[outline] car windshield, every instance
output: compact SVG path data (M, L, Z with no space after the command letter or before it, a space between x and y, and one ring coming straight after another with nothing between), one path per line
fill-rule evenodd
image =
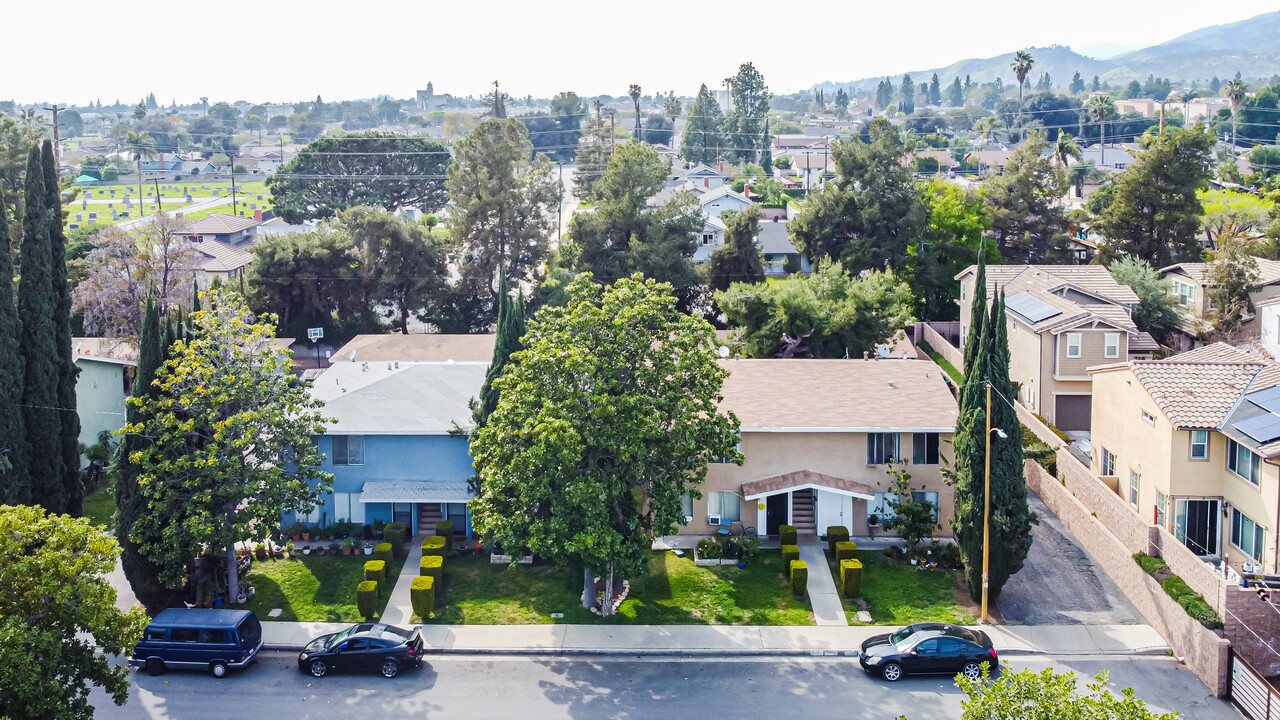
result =
M355 626L351 626L341 631L332 637L326 647L331 648L335 647L342 642L355 630Z

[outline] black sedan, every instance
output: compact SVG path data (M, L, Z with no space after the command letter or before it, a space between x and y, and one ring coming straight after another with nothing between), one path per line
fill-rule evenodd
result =
M403 667L419 667L422 662L424 644L420 628L408 630L380 623L360 623L334 634L325 635L312 640L300 655L298 664L299 670L319 678L333 671L363 672L376 671L388 678L395 677Z
M891 683L908 674L962 674L971 679L980 678L982 663L988 663L992 673L998 666L998 657L989 636L981 631L973 631L959 626L941 623L920 623L903 627L895 633L873 636L862 644L859 657L863 669L869 673L876 673Z

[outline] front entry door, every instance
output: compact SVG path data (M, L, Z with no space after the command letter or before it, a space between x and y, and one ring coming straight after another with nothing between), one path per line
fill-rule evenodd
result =
M789 493L781 493L766 497L766 536L776 536L781 525L787 524L788 506Z
M1175 536L1198 556L1212 556L1218 554L1219 499L1178 499L1175 503Z

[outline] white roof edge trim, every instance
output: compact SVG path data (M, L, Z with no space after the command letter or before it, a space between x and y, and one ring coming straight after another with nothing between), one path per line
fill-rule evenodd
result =
M862 433L873 432L877 433L890 432L920 432L943 433L954 433L955 429L953 425L952 427L745 427L739 428L741 432L801 433L807 432L812 433Z
M835 488L815 483L804 483L799 485L791 486L774 491L743 496L745 500L752 500L789 492L796 490L812 489L829 492L845 496L867 500L874 501L874 495L869 495Z

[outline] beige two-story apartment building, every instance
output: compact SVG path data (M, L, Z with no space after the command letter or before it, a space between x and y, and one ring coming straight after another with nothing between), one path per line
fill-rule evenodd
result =
M1139 298L1128 286L1117 283L1103 266L1020 265L1016 266L986 266L987 297L992 299L997 288L1005 289L1010 355L1010 376L1017 388L1019 400L1036 414L1042 415L1064 431L1088 431L1091 423L1092 380L1087 370L1091 366L1149 357L1159 346L1149 334L1138 330L1130 315ZM971 322L971 306L976 280L976 265L955 276L960 283L961 344L965 343Z
M1258 564L1264 572L1279 572L1276 530L1280 520L1280 366L1220 342L1166 359L1117 363L1091 368L1095 394L1092 429L1092 471L1115 489L1144 520L1162 526L1197 554L1207 558L1226 558L1238 571L1243 563Z
M738 524L761 535L775 535L779 525L794 524L801 533L825 533L828 526L843 525L856 537L869 534L868 518L875 514L880 525L875 534L884 534L883 523L893 513L887 502L893 479L888 473L890 460L905 461L918 497L935 505L940 526L937 536L949 536L948 522L954 507L954 490L944 482L941 471L955 426L958 408L940 369L929 360L887 360L754 359L722 361L730 373L724 384L722 408L734 412L740 421L743 464L713 463L701 488L702 498L685 500L687 521L680 534L705 535Z
M1159 273L1171 283L1171 292L1177 299L1183 332L1191 342L1200 337L1212 327L1212 309L1208 296L1207 264L1186 262L1162 268ZM1280 296L1280 261L1274 261L1263 258L1255 258L1259 272L1258 283L1250 292L1250 306L1243 318L1242 334L1247 337L1259 336L1260 329L1257 309L1259 305Z

